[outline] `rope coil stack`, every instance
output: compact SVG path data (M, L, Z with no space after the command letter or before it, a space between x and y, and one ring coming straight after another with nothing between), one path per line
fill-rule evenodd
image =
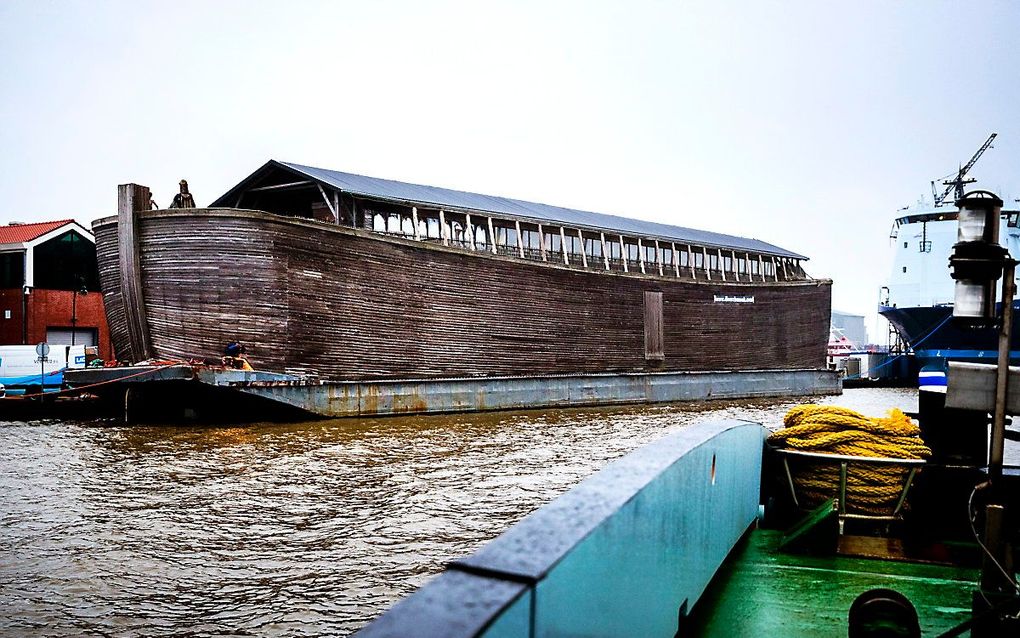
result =
M810 404L793 407L784 418L784 428L771 434L767 440L772 446L810 452L836 454L851 456L908 459L925 459L931 457L931 451L921 440L919 427L899 409L892 409L885 418L870 418L848 408ZM846 509L860 513L886 515L891 513L900 495L909 469L894 465L858 464L850 462L847 468ZM802 505L810 507L838 495L840 467L839 463L805 460L795 466L791 458L791 472L798 497Z

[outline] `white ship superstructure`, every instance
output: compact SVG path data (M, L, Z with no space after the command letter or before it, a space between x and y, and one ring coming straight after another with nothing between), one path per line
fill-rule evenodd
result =
M992 133L974 155L953 174L932 181L932 205L921 201L896 219L890 235L893 251L892 273L880 297L879 313L886 318L915 355L919 365L931 371L945 369L947 360L995 361L997 350L997 331L990 327L978 329L960 325L951 319L956 287L949 270L949 258L958 239L958 209L953 202L965 196L965 187L977 181L967 174L985 151L990 148L997 134ZM1015 206L1004 206L1000 218L999 241L1015 259L1020 257L1020 213ZM1012 332L1011 359L1020 362L1020 335L1015 321Z
M883 306L900 308L927 307L953 304L954 282L948 271L948 262L953 246L957 241L957 209L950 206L934 208L921 202L914 211L896 219L890 234L894 255L891 275L882 299ZM1001 216L1000 240L1014 257L1020 256L1020 210L1007 210Z

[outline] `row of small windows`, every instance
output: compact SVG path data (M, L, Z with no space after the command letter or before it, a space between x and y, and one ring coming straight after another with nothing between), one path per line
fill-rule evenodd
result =
M724 280L732 276L735 280L796 279L807 278L798 260L768 257L751 253L574 229L567 227L531 223L442 211L419 211L414 207L410 213L364 211L364 225L376 232L451 246L538 261L559 262L569 267L679 276L696 278L718 276Z

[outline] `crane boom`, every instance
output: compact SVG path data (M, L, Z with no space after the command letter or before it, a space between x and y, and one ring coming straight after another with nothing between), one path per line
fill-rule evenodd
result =
M954 179L942 181L946 188L942 194L936 197L934 203L935 207L940 206L946 199L950 193L955 190L956 199L962 198L964 194L964 185L976 181L973 179L964 179L967 174L977 161L991 145L997 134L993 132L968 162L960 168ZM934 182L933 184L933 196L934 194Z

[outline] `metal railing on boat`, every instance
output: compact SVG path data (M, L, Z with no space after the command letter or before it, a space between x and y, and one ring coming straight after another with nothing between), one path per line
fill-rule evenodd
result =
M801 501L798 497L795 482L790 467L789 458L805 460L826 464L839 464L839 478L836 488L835 503L838 517L839 533L843 534L845 520L860 520L893 521L898 519L905 503L910 488L919 469L925 465L926 461L921 459L904 459L900 458L855 456L802 451L798 450L773 448L773 451L780 455L789 492L795 506L801 508ZM890 514L864 514L847 511L847 499L848 469L851 464L885 466L897 466L905 469L906 475Z

